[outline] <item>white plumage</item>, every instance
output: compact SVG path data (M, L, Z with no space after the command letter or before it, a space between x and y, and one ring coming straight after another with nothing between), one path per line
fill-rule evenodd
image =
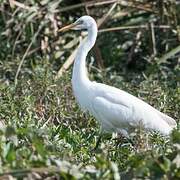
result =
M81 43L77 52L74 64L73 70L72 81L73 91L77 101L80 105L83 110L87 110L99 121L102 130L110 132L117 132L123 133L126 137L132 128L136 128L141 125L148 130L154 130L159 132L165 135L168 135L176 125L176 121L172 118L157 110L150 105L134 96L122 90L100 83L90 81L87 74L86 65L86 57L89 51L94 45L96 40L97 34L97 25L95 21L92 17L88 16L83 16L74 23L59 30L62 31L69 29L77 29L75 30L87 29L88 35L86 39Z

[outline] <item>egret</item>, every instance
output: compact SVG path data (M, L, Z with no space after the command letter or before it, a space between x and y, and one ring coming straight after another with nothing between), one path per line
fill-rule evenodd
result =
M141 124L145 130L152 131L157 131L164 135L169 135L174 127L177 125L175 120L167 115L159 111L147 103L140 99L124 91L114 87L100 83L95 82L89 80L86 67L86 57L88 53L94 45L96 41L98 31L96 22L92 17L88 16L81 16L78 20L71 24L64 27L59 30L60 32L65 31L70 29L77 30L88 30L88 36L84 40L79 46L75 59L73 68L72 81L72 86L74 95L78 103L83 110L86 110L97 119L99 123L101 128L101 132L114 132L122 134L126 137L128 137L129 132L136 128Z

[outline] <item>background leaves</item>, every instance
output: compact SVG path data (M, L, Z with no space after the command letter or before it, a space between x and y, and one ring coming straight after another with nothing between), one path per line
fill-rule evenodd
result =
M180 18L179 14L180 8L179 2L174 0L160 1L139 0L133 1L118 1L114 0L86 1L47 0L37 1L32 0L18 1L11 0L7 1L1 0L0 9L0 100L0 172L2 178L55 179L133 179L180 179L179 162L179 126L173 133L170 139L164 138L157 134L150 134L147 139L144 132L139 130L130 138L134 141L134 145L126 140L119 140L108 135L104 136L101 144L97 152L92 152L99 134L99 125L89 114L81 112L72 93L71 82L71 64L73 60L73 56L79 42L87 33L71 32L58 35L57 30L61 27L72 22L84 14L89 14L95 18L100 27L96 46L87 57L89 76L93 80L115 86L131 93L148 102L158 109L170 115L178 121L180 100L179 77L179 42L180 38L179 23ZM66 60L70 61L59 77L57 75Z

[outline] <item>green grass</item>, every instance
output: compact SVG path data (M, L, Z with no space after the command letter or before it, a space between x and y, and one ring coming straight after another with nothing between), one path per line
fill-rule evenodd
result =
M175 118L178 123L178 128L174 130L170 138L164 138L155 133L146 137L146 133L141 129L137 129L135 133L131 135L132 144L126 139L119 140L110 134L104 135L101 143L97 151L93 151L99 135L99 125L96 120L87 113L82 112L76 102L72 92L71 83L71 68L60 79L54 80L58 70L76 47L76 41L80 34L72 32L61 34L57 34L57 29L72 22L81 16L87 14L85 6L77 9L70 9L74 5L83 1L49 0L40 1L28 0L19 0L21 8L6 0L1 0L0 14L0 179L49 179L122 179L126 180L137 179L150 179L155 180L180 179L180 136L179 123L180 111L179 60L178 50L180 35L179 27L180 17L180 7L178 2L170 0L162 1L128 1L129 5L119 3L100 28L148 25L148 29L130 29L98 34L97 45L100 49L99 53L92 50L87 60L93 64L89 68L91 79L111 85L124 90L144 100L163 112ZM105 5L88 7L89 13L98 20L103 19L113 4ZM103 70L98 69L97 61L102 54L104 66ZM150 24L156 26L167 25L167 29L154 28L154 35ZM20 70L17 79L15 77L19 66ZM66 11L67 6L70 10Z
M0 171L1 175L9 174L15 177L20 178L29 176L50 177L60 177L63 179L117 179L121 176L122 179L140 178L163 179L177 179L180 177L179 170L179 154L180 130L173 131L173 136L169 139L164 138L157 134L151 134L148 138L144 138L144 132L137 130L136 135L131 137L135 144L134 146L126 140L120 142L109 136L104 136L101 144L97 151L92 150L95 146L99 133L99 126L95 120L91 116L86 113L81 112L73 96L70 82L71 72L66 73L59 81L54 79L55 74L49 65L38 64L31 73L31 78L26 74L21 76L16 87L13 82L2 82L0 85L0 119L6 126L0 130ZM121 76L115 75L112 79L112 74L104 73L100 75L96 74L95 78L99 80L123 89L147 101L155 107L177 119L178 119L179 97L179 89L175 80L174 83L174 88L169 88L169 82L166 78L173 78L176 74L176 70L172 71L170 76L164 76L160 69L154 68L156 72L146 77L142 74L129 71L129 73ZM145 147L148 140L149 148ZM148 74L148 69L143 73ZM128 74L129 80L125 79Z

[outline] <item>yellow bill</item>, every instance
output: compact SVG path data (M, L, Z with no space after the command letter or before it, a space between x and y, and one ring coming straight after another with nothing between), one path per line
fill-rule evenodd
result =
M73 23L71 24L66 26L60 29L59 32L64 32L75 27L77 25Z

